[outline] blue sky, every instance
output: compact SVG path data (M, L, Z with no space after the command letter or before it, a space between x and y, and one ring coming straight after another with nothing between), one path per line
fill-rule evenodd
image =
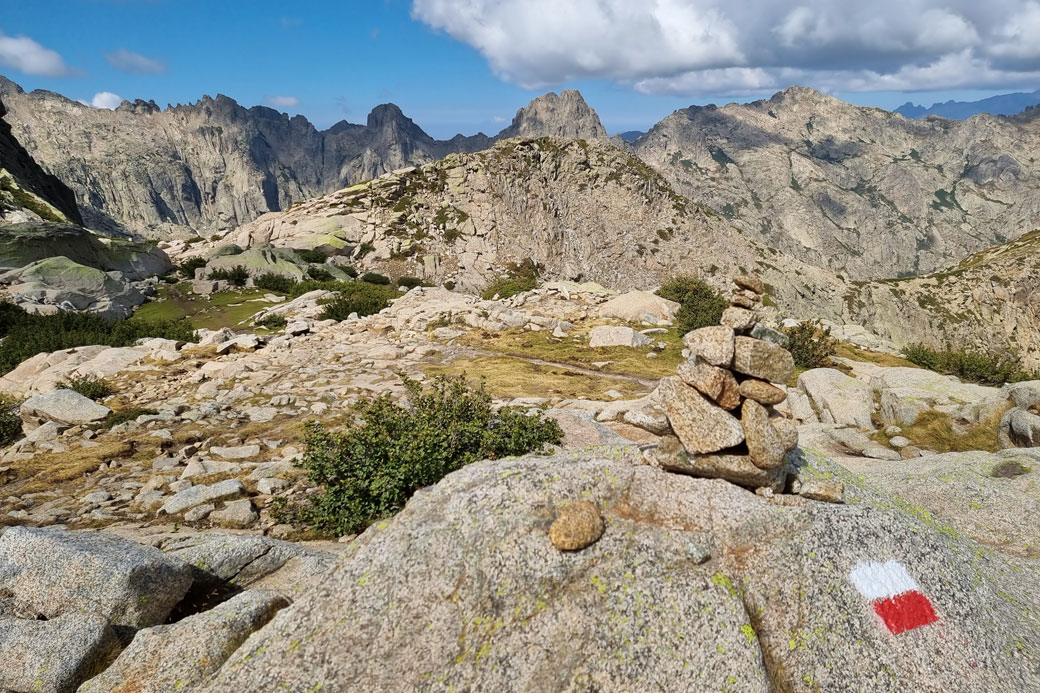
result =
M753 100L792 83L809 84L852 102L892 108L908 100L929 104L950 98L968 100L1037 86L1037 55L1009 29L1036 2L1003 2L1004 17L975 16L968 5L960 15L923 0L879 1L879 14L890 4L893 26L913 20L900 14L910 4L927 13L925 24L942 29L884 44L877 37L891 37L892 27L879 27L868 37L851 17L849 27L829 15L826 2L812 15L797 14L806 2L766 21L761 13L743 16L709 0L522 0L349 0L287 3L263 0L0 0L0 72L28 89L44 88L90 102L101 92L176 104L223 92L245 105L269 103L289 113L302 113L322 128L342 119L362 123L372 106L393 101L434 137L499 131L518 108L548 89L579 88L611 132L647 128L672 111L688 105ZM748 5L783 6L783 1L749 0Z

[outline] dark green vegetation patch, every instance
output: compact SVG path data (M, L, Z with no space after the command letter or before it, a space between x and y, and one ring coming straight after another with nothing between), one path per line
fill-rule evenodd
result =
M472 462L542 451L546 445L560 443L563 433L556 421L510 408L493 410L492 399L482 384L472 388L463 376L448 378L440 376L425 390L416 381L404 380L410 394L407 406L395 403L389 394L361 399L353 407L359 423L344 432L330 431L316 421L307 423L306 451L299 465L307 471L309 482L323 489L301 505L291 506L286 499L279 500L283 519L305 523L322 532L337 535L361 532L369 524L397 513L416 490L436 483L448 474Z

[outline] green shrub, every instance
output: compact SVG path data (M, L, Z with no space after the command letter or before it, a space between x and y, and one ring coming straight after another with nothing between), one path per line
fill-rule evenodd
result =
M321 264L325 262L327 258L325 253L316 249L311 249L309 250L305 250L297 251L298 256L303 262L310 263Z
M503 278L494 282L482 291L481 295L484 300L492 300L496 295L501 299L509 298L517 294L532 290L537 287L537 280L532 277L515 277L511 278Z
M101 428L106 429L110 429L120 424L136 420L138 417L148 415L157 415L159 411L149 408L131 407L111 412L101 424Z
M351 278L357 278L359 274L358 270L352 266L345 266L340 268L344 272Z
M374 244L367 242L363 242L358 248L358 252L357 256L359 260L366 255L374 251L375 249Z
M399 277L396 282L397 286L411 289L422 285L423 283L421 280L415 277L407 276Z
M397 513L416 490L439 482L444 476L474 461L542 451L547 444L560 443L563 433L555 421L513 409L493 410L491 397L482 386L471 388L463 377L449 379L441 375L425 391L416 381L404 380L410 394L408 405L397 405L389 394L361 399L353 408L359 422L346 432L329 431L319 423L309 422L306 429L306 451L299 466L307 471L309 482L322 490L294 509L283 502L283 517L313 526L321 532L340 535L359 532L371 523Z
M0 395L0 447L5 447L11 444L21 436L22 432L22 422L19 413L20 401L5 395Z
M995 353L991 354L964 349L946 350L939 350L920 344L910 344L903 349L904 356L912 363L940 373L951 374L968 381L988 385L995 385L1037 379L1040 375L1028 371L1022 368L1019 356L1013 352Z
M680 332L684 334L692 330L719 324L722 314L729 304L714 288L699 278L688 275L680 275L670 279L657 290L656 295L681 304L676 316L676 322Z
M11 303L0 303L0 374L7 373L23 361L39 353L90 345L103 345L121 347L133 345L140 338L164 338L181 341L195 341L195 332L187 320L163 320L157 321L129 320L110 322L95 314L85 313L61 313L54 315L32 315Z
M333 281L334 277L329 271L321 267L313 266L308 268L307 275L313 280L322 282Z
M273 272L267 272L260 275L254 279L254 285L259 289L286 294L290 294L299 282L292 277Z
M183 261L177 268L177 272L186 278L190 280L195 278L195 271L198 269L206 266L207 262L205 258L198 256L194 256Z
M456 286L456 282L452 280L448 280L443 283L443 287L450 291L454 290Z
M789 349L797 366L805 369L828 367L832 365L830 359L835 352L838 340L830 336L830 329L822 327L819 321L804 321L796 325L785 329L784 333L789 337L790 342Z
M222 280L227 281L236 286L244 286L249 278L249 274L246 268L240 265L236 265L228 268L219 268L211 271L208 275L208 279L213 280Z
M59 388L72 390L83 396L95 401L99 401L107 398L115 394L116 390L107 380L87 375L70 378L58 383Z
M377 273L368 272L361 276L361 281L371 284L378 285L389 285L392 281L387 277Z
M283 315L271 314L255 322L256 326L264 327L270 330L275 330L283 328L287 325L287 320Z
M351 313L356 313L361 317L374 314L387 307L392 299L400 295L396 288L390 286L361 283L351 283L339 291L335 297L321 301L324 308L319 319L331 319L341 321L348 319Z

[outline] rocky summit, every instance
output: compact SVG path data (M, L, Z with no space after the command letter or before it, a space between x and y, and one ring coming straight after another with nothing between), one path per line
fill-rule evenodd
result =
M682 108L646 132L614 137L574 89L535 98L498 134L435 140L392 103L374 107L363 125L343 121L321 131L304 118L218 96L164 108L143 99L104 109L0 79L0 693L463 691L994 692L1040 691L1040 302L1035 115L912 120L794 86L756 103ZM137 55L131 69L157 75L166 66Z

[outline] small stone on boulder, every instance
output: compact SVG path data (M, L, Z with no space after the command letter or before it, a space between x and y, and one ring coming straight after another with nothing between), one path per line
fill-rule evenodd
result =
M711 365L725 368L729 368L733 360L734 352L734 331L731 327L723 326L714 326L696 329L686 334L683 338L683 344L693 355L699 357Z
M602 536L604 529L604 523L597 506L589 501L578 501L569 504L560 511L550 527L549 532L550 539L556 548L566 551L574 551L582 549L596 542Z
M794 373L794 361L792 355L785 349L779 345L745 336L737 336L734 340L734 346L733 369L742 374L774 383L786 383Z

